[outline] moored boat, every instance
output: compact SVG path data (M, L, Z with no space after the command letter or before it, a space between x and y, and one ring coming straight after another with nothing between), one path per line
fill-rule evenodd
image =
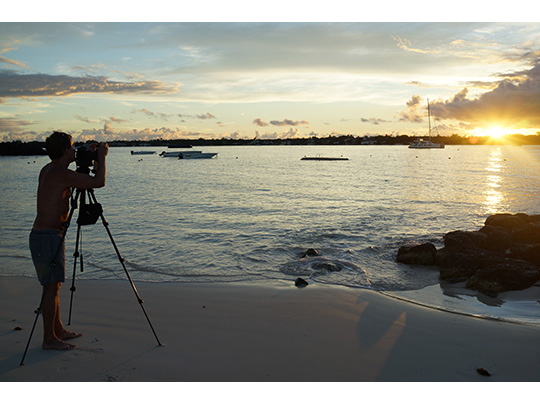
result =
M162 157L173 157L178 158L180 154L185 153L189 153L194 154L203 153L200 151L192 151L188 152L182 151L168 152L164 151L160 153L161 158Z
M319 155L311 157L305 156L300 160L307 160L326 161L349 160L348 158L342 156L338 157L327 157L320 155Z
M207 159L212 158L218 154L216 153L204 153L200 152L196 153L188 152L181 152L178 157L178 159Z
M442 143L438 143L432 142L431 137L432 130L431 127L431 112L429 103L429 99L427 100L428 114L428 135L429 139L425 139L419 138L410 143L409 148L418 149L438 149L445 148L445 145Z
M154 151L133 151L132 149L131 154L132 155L149 155L157 153Z

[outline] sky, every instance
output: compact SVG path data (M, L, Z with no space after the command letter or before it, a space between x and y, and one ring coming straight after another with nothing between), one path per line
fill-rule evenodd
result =
M478 136L503 133L535 134L540 131L540 23L530 22L505 23L485 22L279 22L97 22L6 22L0 22L0 141L23 140L42 140L55 130L71 133L76 140L187 139L212 138L247 139L325 137L331 135L397 135L426 136L428 128L426 107L428 99L436 128L441 135Z

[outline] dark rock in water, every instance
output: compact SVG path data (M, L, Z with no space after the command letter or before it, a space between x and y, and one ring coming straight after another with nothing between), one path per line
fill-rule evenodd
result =
M486 376L491 376L491 375L488 371L483 368L477 368L477 372L481 375Z
M512 237L510 232L506 228L498 226L489 225L485 225L479 232L486 234L486 238L482 242L482 247L487 250L494 251L503 252L510 248L512 241Z
M307 251L302 255L302 259L303 258L307 257L320 256L319 252L317 250L310 248L311 249L307 249Z
M438 250L430 243L417 246L404 246L399 249L397 256L397 262L410 264L433 265L439 266L440 272L440 279L451 282L467 281L467 288L479 291L493 298L503 291L526 289L540 281L540 215L519 214L496 214L487 218L484 226L478 231L464 231L458 230L447 233L444 237L444 247Z
M475 290L479 291L491 297L496 297L500 292L512 290L521 290L530 287L538 281L540 281L540 271L538 267L531 263L523 260L509 259L505 259L496 263L491 263L477 271L468 281L466 287Z
M297 278L295 281L295 286L299 288L302 288L308 286L308 282L301 278Z
M485 225L497 226L502 227L510 231L511 231L515 228L523 225L529 221L528 215L524 214L516 214L502 213L500 214L495 214L488 217L485 222Z
M484 244L487 237L486 233L482 233L477 231L464 231L458 230L447 233L444 237L444 243L445 247L452 248L469 248L473 246L479 247Z
M512 232L512 243L533 244L540 244L540 222L532 222L527 224L514 228Z
M519 259L528 261L540 267L540 244L524 244L516 243L518 244L513 244L508 255L509 258Z
M435 255L437 251L436 247L431 243L426 243L421 245L411 246L404 246L399 249L397 256L397 261L403 263L407 264L426 265L431 265L435 264Z
M435 255L435 264L440 266L440 278L450 282L458 282L465 281L470 277L476 273L480 266L480 259L470 251L462 251L445 247L437 251Z

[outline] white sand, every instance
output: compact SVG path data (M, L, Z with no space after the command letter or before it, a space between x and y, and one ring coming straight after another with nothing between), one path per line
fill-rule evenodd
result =
M40 287L36 279L0 277L0 382L93 381L292 381L540 381L540 328L463 316L412 305L368 290L315 285L300 289L284 283L265 286L258 284L207 284L135 283L145 307L162 345L158 346L155 338L128 281L77 281L70 330L83 332L85 336L71 341L79 346L77 350L62 352L41 350L42 320L40 316L23 366L19 366L35 318L34 309L39 305ZM67 325L70 283L66 282L61 291L62 319ZM476 372L479 367L487 370L492 376L486 377Z

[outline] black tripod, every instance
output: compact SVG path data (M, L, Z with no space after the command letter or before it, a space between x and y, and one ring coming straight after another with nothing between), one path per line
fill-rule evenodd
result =
M68 229L75 210L79 207L79 212L75 252L74 253L74 260L70 302L68 326L70 324L72 311L73 294L76 289L75 284L75 279L77 260L81 256L81 273L83 270L83 259L79 252L79 246L81 239L81 226L95 224L100 217L105 228L120 262L131 285L133 291L137 299L159 346L162 346L144 307L143 303L125 265L125 260L121 255L109 229L108 224L103 215L102 205L97 202L93 189L76 189L76 193L71 199L71 209L67 220L64 226L64 230L55 256L55 260L62 247ZM39 315L41 314L41 310L45 296L46 289L44 287L39 307L35 310L36 316L20 365L22 367ZM86 202L86 194L88 197L89 203ZM53 262L51 266L57 265Z

